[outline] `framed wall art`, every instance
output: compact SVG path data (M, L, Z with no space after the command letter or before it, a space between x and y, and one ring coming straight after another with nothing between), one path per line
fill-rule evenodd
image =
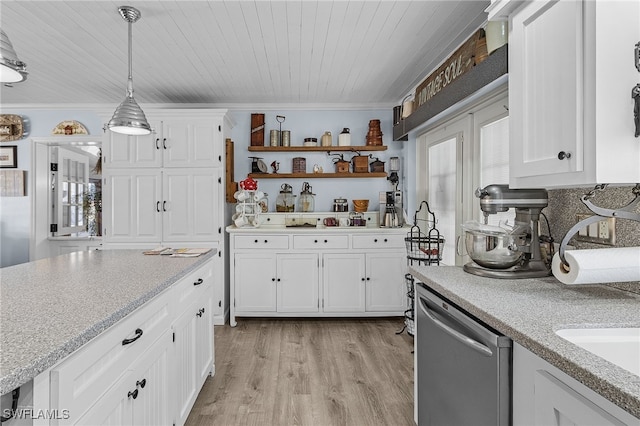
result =
M17 146L0 146L0 168L17 168Z

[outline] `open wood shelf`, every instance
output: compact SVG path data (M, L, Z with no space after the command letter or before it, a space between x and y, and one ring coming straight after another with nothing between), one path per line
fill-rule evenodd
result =
M329 152L336 151L334 152L343 151L351 152L360 151L383 151L387 150L387 146L383 145L373 146L375 145L366 145L362 146L316 146L312 147L302 146L279 146L275 147L269 146L249 146L248 149L251 152Z
M255 179L280 179L303 178L307 179L318 178L386 178L387 174L384 172L368 172L366 173L250 173L248 176Z

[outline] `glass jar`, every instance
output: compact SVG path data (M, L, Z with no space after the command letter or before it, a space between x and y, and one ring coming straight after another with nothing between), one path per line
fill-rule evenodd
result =
M312 189L308 182L304 182L300 196L298 200L298 212L314 212L314 194L312 193Z
M268 198L268 194L266 193L265 192L261 199L257 200L257 204L260 210L258 211L261 213L267 213L269 204Z
M336 212L347 212L348 210L348 203L347 199L343 198L335 198L333 204L333 211Z
M295 195L292 194L292 187L287 183L282 184L280 192L276 200L276 212L295 212Z

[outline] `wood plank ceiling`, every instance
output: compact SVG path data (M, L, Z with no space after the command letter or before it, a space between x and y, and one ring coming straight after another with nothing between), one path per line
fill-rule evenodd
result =
M258 104L365 104L384 107L397 104L461 43L486 21L485 9L490 1L130 1L28 1L2 0L0 7L0 26L9 36L21 60L28 64L28 81L0 89L1 104L49 104L118 103L124 98L127 75L127 25L116 10L124 3L141 10L142 17L133 27L133 77L136 100L140 103L201 103L227 105Z

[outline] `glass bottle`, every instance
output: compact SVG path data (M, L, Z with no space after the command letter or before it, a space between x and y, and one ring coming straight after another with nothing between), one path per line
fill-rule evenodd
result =
M314 212L314 194L312 193L312 189L308 182L303 183L302 191L298 200L298 212Z
M279 194L276 200L276 212L295 212L295 195L292 194L292 188L290 184L284 183L281 187Z

